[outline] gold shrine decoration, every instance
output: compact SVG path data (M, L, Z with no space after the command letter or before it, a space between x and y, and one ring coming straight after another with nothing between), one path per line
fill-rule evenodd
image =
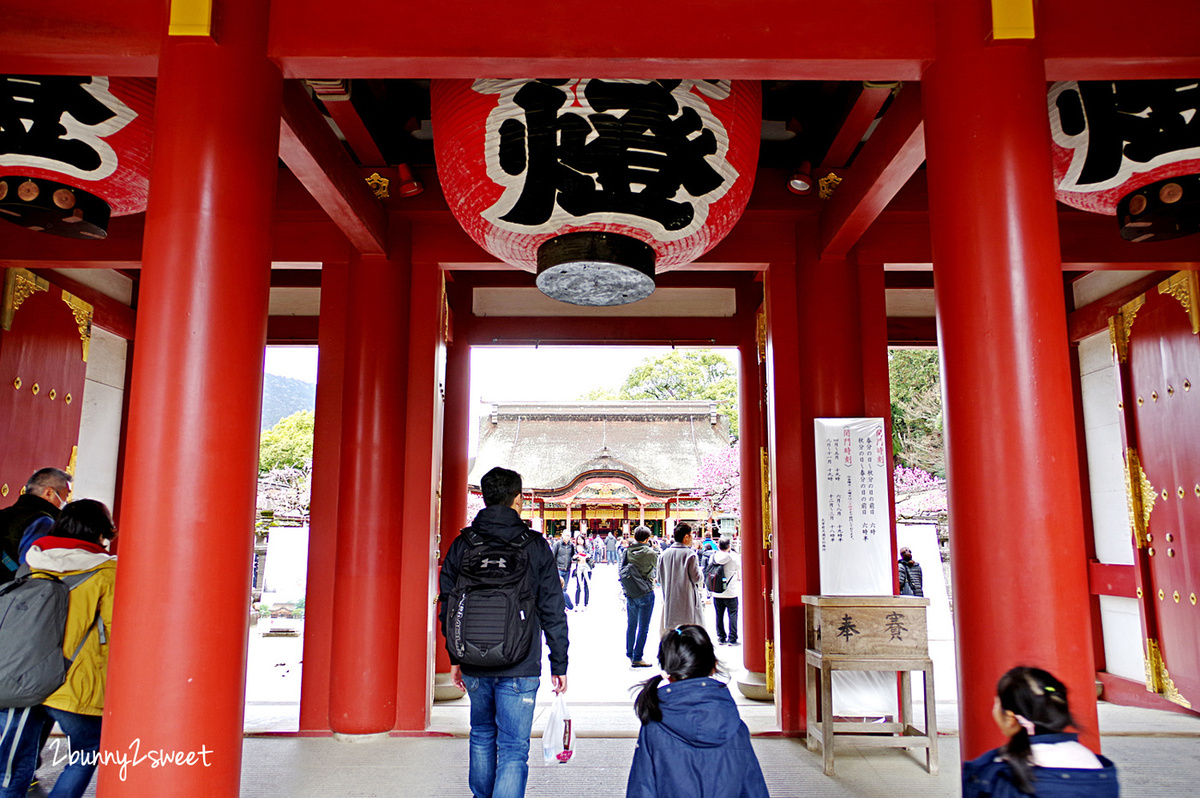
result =
M89 351L93 312L93 306L64 290L62 294L62 299L70 308L74 316L82 342L82 360L87 363Z
M766 362L767 333L766 316L765 307L760 307L756 313L756 340L758 356L758 362L761 364Z
M767 692L771 694L775 694L775 655L773 641L769 640L765 641L766 653L765 676L765 687Z
M73 446L69 462L65 470L65 472L73 478L75 477L77 460L78 448L77 446Z
M381 176L377 171L368 176L365 180L369 188L371 188L377 198L382 199L390 198L390 181L388 178Z
M1137 313L1145 302L1145 295L1143 294L1123 305L1116 315L1109 318L1109 329L1110 341L1114 353L1120 363L1127 363L1129 335Z
M819 194L819 198L823 200L829 199L842 181L842 178L831 171L827 176L818 180Z
M763 549L770 552L772 546L772 520L770 496L771 495L770 466L769 454L766 447L761 447L761 484L762 508Z
M13 319L19 306L36 291L49 291L49 282L25 269L13 267L5 270L2 305L0 305L0 328L6 331L10 330Z
M1200 275L1195 271L1181 271L1169 278L1158 285L1159 294L1168 294L1178 300L1188 315L1193 334L1200 334Z
M1147 536L1150 516L1157 499L1157 492L1146 476L1135 448L1130 447L1126 451L1126 462L1125 475L1127 506L1131 531L1136 549L1142 549L1148 546Z
M1191 703L1179 693L1166 668L1157 639L1149 638L1147 642L1147 654L1144 662L1145 666L1147 690L1151 692L1159 693L1165 698L1181 706L1192 709Z

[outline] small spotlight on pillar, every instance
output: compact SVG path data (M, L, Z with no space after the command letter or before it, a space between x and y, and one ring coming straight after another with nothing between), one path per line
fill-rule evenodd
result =
M399 181L398 194L403 197L413 196L422 193L424 189L423 184L414 176L410 167L406 164L401 163L397 165Z
M800 195L808 194L812 190L814 183L811 173L811 163L805 160L796 170L791 176L788 181L787 188L793 193Z

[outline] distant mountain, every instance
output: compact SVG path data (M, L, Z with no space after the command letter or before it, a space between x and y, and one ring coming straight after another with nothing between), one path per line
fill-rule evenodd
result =
M260 431L264 431L274 426L279 420L302 410L315 410L315 384L272 374L265 374Z

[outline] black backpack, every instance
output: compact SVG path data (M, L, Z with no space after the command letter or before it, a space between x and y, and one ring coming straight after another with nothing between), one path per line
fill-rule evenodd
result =
M723 564L720 564L710 559L703 569L705 585L711 593L722 593L726 590L728 585Z
M16 579L0 587L0 707L26 707L39 705L65 682L67 672L94 628L99 624L102 643L106 642L103 624L99 617L99 611L70 659L64 657L62 652L71 591L95 574L95 570L61 577L42 572L31 576L27 566L21 566Z
M627 598L639 598L653 591L653 582L634 564L628 561L628 550L622 553L620 566L618 572L618 580Z
M483 668L499 668L514 665L525 658L533 642L536 610L528 546L541 537L528 530L511 541L481 534L471 527L461 532L466 545L455 586L449 594L445 634L449 649L460 664Z

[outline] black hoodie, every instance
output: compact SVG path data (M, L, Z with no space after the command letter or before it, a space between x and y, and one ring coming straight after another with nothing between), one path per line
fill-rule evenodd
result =
M492 669L462 665L464 675L499 677L536 677L541 675L542 632L550 649L551 675L567 675L568 630L563 594L553 556L544 541L535 540L527 545L529 563L532 570L531 586L535 595L537 627L534 632L534 643L523 661L509 667ZM505 505L492 505L480 510L471 526L481 534L511 541L529 528L516 511ZM451 544L442 566L439 578L439 619L444 635L449 595L456 584L466 543L461 534ZM452 652L450 656L452 664L458 664Z

